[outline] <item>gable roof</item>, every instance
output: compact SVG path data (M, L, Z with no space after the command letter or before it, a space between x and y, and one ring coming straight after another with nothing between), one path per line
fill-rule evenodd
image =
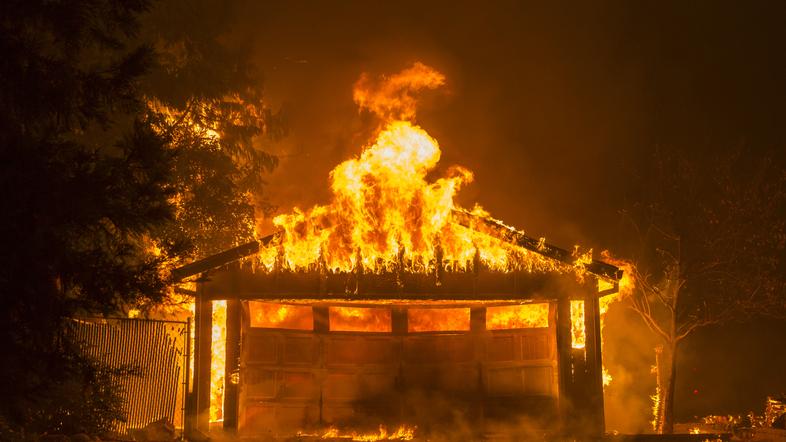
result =
M454 210L452 215L455 222L463 227L472 228L473 224L481 223L493 236L504 242L530 251L560 263L574 265L575 255L570 251L529 236L522 232L493 219L479 216L463 210ZM176 282L200 273L223 266L230 263L258 253L262 247L268 246L280 237L282 233L278 232L261 239L241 245L177 268L172 271L172 279ZM622 270L611 264L598 260L594 260L584 265L586 271L600 278L613 281L619 281L622 276Z

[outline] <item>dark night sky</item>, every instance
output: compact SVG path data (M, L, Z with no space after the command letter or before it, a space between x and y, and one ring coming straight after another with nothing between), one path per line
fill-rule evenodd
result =
M786 87L786 25L786 8L759 2L753 7L716 2L667 8L644 4L591 2L549 7L500 2L483 3L437 2L284 2L263 3L252 8L238 33L256 44L259 63L267 78L266 91L275 106L286 103L291 119L292 136L285 145L276 147L285 157L269 188L272 199L286 209L292 200L307 204L323 200L328 171L341 160L357 153L367 138L368 119L360 116L351 98L351 86L361 72L392 73L419 59L444 71L449 79L445 91L432 93L421 107L419 123L440 141L443 151L442 165L461 164L476 172L476 181L461 194L463 204L481 203L499 218L560 244L616 248L614 224L619 222L618 210L624 205L626 183L639 156L664 142L686 149L723 150L743 142L762 148L783 145Z
M425 97L417 122L439 140L443 151L442 165L460 164L475 172L477 180L461 192L460 201L467 207L478 201L497 218L563 246L577 244L625 252L625 242L617 235L629 181L637 163L656 145L665 144L708 154L744 143L757 150L785 147L786 90L786 2L754 2L587 2L524 4L517 2L384 2L370 1L302 2L250 2L235 37L253 44L266 80L265 91L274 107L285 106L290 119L291 136L273 149L283 158L267 189L272 202L289 211L293 203L306 206L327 200L327 174L336 163L360 152L374 122L357 112L350 88L361 72L394 73L418 60L435 67L447 74L448 87ZM766 328L746 327L716 332L728 340L729 361L720 368L690 360L697 377L728 387L723 379L743 379L763 359L740 366L733 354L735 335L753 339ZM694 341L719 354L726 350L709 331ZM703 408L686 399L682 414L716 411L720 399ZM742 407L763 403L762 390L734 405ZM768 379L772 388L786 389L786 380ZM693 381L686 369L685 389Z

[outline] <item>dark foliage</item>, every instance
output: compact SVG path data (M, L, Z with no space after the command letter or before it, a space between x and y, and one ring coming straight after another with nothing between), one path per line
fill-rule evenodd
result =
M64 335L64 319L79 312L113 312L142 299L160 299L165 285L159 274L159 259L146 252L145 238L153 228L172 219L169 199L174 192L169 182L173 157L164 140L145 119L138 86L140 76L148 70L153 59L151 47L129 43L139 28L137 17L148 9L148 1L84 0L60 1L3 1L0 23L0 156L0 306L0 360L0 389L3 393L0 410L5 425L33 434L51 431L76 432L105 430L119 412L116 395L108 387L109 372L71 350Z
M161 233L162 245L179 245L187 247L189 258L201 258L252 240L255 226L255 212L266 215L272 209L263 196L264 176L277 165L277 159L265 150L266 145L286 135L284 116L271 110L265 103L261 94L263 79L250 61L249 42L232 37L232 30L240 12L237 2L171 0L161 3L146 17L145 32L152 40L159 56L160 65L145 78L144 86L147 94L152 100L149 111L157 129L177 151L174 170L177 196L176 223L169 224Z
M40 396L33 410L28 428L45 428L50 432L70 435L82 433L90 435L97 435L105 433L119 421L125 421L126 417L122 412L124 404L123 392L116 382L121 377L144 375L137 366L124 366L110 367L83 355L79 348L72 348L74 344L64 338L62 351L52 354L52 365L62 367L66 372L62 382L54 385L48 394Z
M631 237L638 246L632 269L636 288L628 299L630 307L637 313L662 344L656 351L659 405L656 418L659 432L672 433L674 396L678 350L683 340L701 328L736 321L745 321L764 316L786 317L786 301L783 296L786 281L784 277L786 249L786 167L782 153L776 151L757 153L746 147L707 154L689 153L676 149L659 148L640 170L638 187L631 190L636 200L626 215L634 233Z
M235 11L223 2L123 0L9 1L0 4L0 205L0 343L0 391L0 431L19 436L49 432L101 432L121 417L118 392L112 388L111 377L128 374L125 368L106 368L81 356L64 335L67 318L79 314L118 314L131 306L154 305L166 298L165 268L190 257L209 254L252 239L255 211L268 207L260 196L264 174L276 166L276 159L263 149L264 144L284 135L282 117L266 107L260 94L261 80L248 61L248 49L227 39Z

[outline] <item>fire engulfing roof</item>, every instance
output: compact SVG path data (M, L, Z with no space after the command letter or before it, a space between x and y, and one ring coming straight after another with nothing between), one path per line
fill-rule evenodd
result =
M586 272L612 283L618 282L623 273L615 266L593 259L592 250L579 252L578 246L572 252L547 243L544 238L534 238L489 216L479 205L469 211L457 205L454 198L460 188L473 180L472 172L460 166L450 166L440 179L431 179L441 156L440 143L415 123L416 93L442 86L446 80L443 74L420 62L398 73L374 79L364 74L354 86L353 96L360 109L377 115L381 123L375 136L358 155L337 165L329 174L331 197L327 203L302 210L297 208L272 220L278 232L255 242L246 244L174 270L173 277L176 281L254 254L258 265L266 271L289 270L335 274L361 273L374 274L406 273L417 274L478 271L482 269L498 272L539 274L574 273L580 280Z
M600 278L612 281L620 281L623 271L612 264L593 259L583 264L576 253L547 243L541 239L536 239L498 221L491 218L479 216L466 211L454 211L453 216L456 223L469 228L480 223L486 227L488 233L492 233L499 239L511 245L536 253L545 258L556 263L555 269L561 265L565 268L572 267L579 271L585 271ZM190 277L225 265L244 258L258 254L261 248L273 245L281 239L282 231L267 236L257 241L253 241L180 267L172 271L172 280L177 282Z

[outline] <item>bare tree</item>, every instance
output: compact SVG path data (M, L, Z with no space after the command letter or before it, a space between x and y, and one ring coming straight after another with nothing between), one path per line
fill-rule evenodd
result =
M682 152L659 149L643 169L637 194L638 200L624 215L633 230L638 249L631 270L637 288L628 297L629 305L663 343L656 350L657 389L654 425L660 433L672 433L674 424L673 416L678 348L682 341L700 328L737 320L745 320L757 315L782 315L785 310L783 260L786 241L786 171L781 160L772 155L756 156L747 150L691 158Z

